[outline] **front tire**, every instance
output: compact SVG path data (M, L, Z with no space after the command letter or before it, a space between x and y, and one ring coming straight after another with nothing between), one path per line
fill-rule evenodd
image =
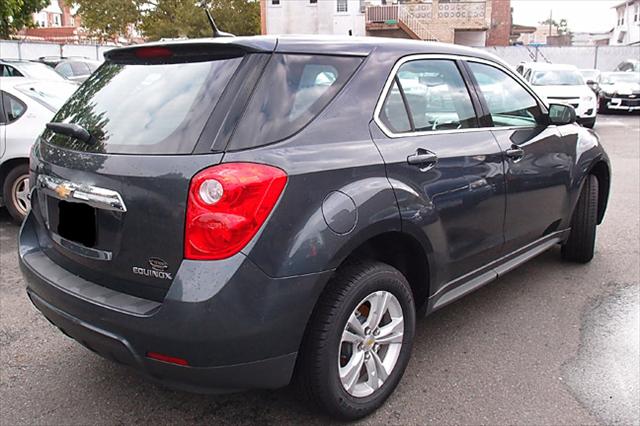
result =
M297 372L298 383L309 400L327 414L347 421L365 417L381 406L397 386L409 361L415 329L415 308L411 288L405 277L396 269L384 263L372 261L359 261L340 268L323 293L312 315L302 347Z
M568 240L562 247L562 257L566 260L579 263L587 263L591 261L594 255L595 247L596 232L598 208L598 179L593 175L589 175L584 183L580 197L574 211L571 224L571 229Z
M29 193L29 170L27 164L22 164L15 167L6 175L3 187L3 198L9 213L15 222L19 224L24 220L30 208L30 201L28 197Z

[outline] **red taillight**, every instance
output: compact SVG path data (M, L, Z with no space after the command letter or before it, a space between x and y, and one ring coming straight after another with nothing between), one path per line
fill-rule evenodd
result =
M253 237L265 221L278 200L287 180L286 172L272 166L250 163L230 163L216 166L201 171L192 178L189 191L186 216L184 255L186 259L201 260L214 260L227 258L239 252Z
M189 365L187 360L181 358L170 356L155 352L147 352L146 357L157 360L178 365L185 366Z
M173 52L169 49L164 47L140 47L135 50L135 56L141 59L166 58L173 56Z

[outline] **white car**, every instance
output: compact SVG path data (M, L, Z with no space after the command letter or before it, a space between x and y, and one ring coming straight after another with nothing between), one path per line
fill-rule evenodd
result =
M596 122L597 108L597 97L592 90L585 82L583 77L575 66L537 63L528 66L524 74L524 79L532 85L533 87L547 103L564 103L572 105L575 109L579 123L586 127L593 128Z
M62 82L66 81L64 77L55 71L50 67L42 63L24 60L0 59L0 77L23 77L35 80L45 80L49 81Z
M34 142L57 111L78 86L74 83L32 80L21 77L0 77L0 187L2 191L0 199L0 205L4 204L15 221L20 222L26 215L30 206L29 197L29 172L28 165L30 149Z

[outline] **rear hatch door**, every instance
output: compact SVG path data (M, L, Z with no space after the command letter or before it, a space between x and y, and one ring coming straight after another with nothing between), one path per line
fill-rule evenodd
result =
M223 137L236 102L244 92L250 91L251 77L267 55L262 55L229 45L197 47L187 44L161 46L117 50L73 95L51 121L58 124L77 126L90 134L88 139L53 127L44 131L36 150L34 213L41 224L39 232L48 256L71 272L109 288L154 300L162 300L172 281L182 260L185 211L190 178L200 170L219 163L224 155L213 148L215 140Z

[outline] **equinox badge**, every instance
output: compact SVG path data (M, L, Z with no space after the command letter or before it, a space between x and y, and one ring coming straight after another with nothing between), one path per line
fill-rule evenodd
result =
M165 271L168 267L167 262L159 258L153 257L148 259L148 262L151 267L151 269L144 268L140 267L133 267L132 270L134 274L169 280L173 279L172 274Z

